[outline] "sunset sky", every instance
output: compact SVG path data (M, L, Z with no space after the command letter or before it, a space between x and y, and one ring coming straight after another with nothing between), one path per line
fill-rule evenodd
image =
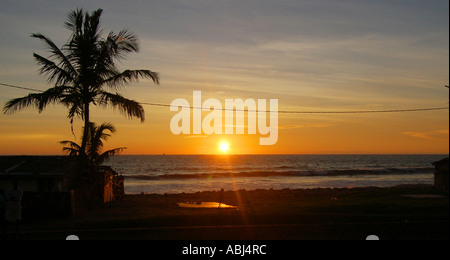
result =
M279 99L279 110L300 111L346 111L427 108L448 106L449 94L444 85L449 85L449 0L357 0L239 0L162 0L130 1L104 0L73 1L39 0L34 1L0 0L0 83L44 90L50 87L44 77L40 76L32 54L49 55L42 43L30 37L31 33L42 33L50 38L61 47L71 35L64 27L68 11L79 8L91 11L103 8L102 25L106 37L108 31L126 29L138 34L141 52L132 55L119 66L124 69L148 69L161 73L161 85L157 86L145 79L121 91L124 96L142 102L168 104L181 97L192 103L193 91L202 91L203 101L212 97L223 102L227 99ZM424 112L365 114L279 114L279 142L273 146L259 146L260 135L173 135L170 129L171 118L176 114L167 107L145 106L147 119L142 125L139 120L129 120L114 110L95 109L92 113L92 120L98 123L109 122L117 126L118 132L108 143L108 147L128 147L126 154L214 154L218 153L257 154L447 154L449 150L449 110ZM60 140L73 140L66 108L57 106L48 109L41 114L31 109L12 115L0 115L0 155L62 155ZM1 108L10 99L27 95L28 91L0 87L0 102ZM74 125L78 139L82 124L79 119Z

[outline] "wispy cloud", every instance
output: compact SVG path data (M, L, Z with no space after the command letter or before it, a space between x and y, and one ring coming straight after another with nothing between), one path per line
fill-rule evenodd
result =
M206 138L209 136L207 135L190 135L183 137L187 139L189 139L202 138Z
M0 136L8 140L23 140L27 141L38 140L57 140L61 139L61 136L53 134L8 134L10 135L6 135Z
M330 124L306 124L304 125L291 125L279 126L279 129L282 130L290 129L307 128L317 128L330 127L334 125Z
M436 131L438 133L442 134L449 135L449 129L445 129Z
M449 130L445 129L443 130L438 130L427 132L404 132L401 134L406 135L415 138L417 138L432 141L448 141L448 138Z

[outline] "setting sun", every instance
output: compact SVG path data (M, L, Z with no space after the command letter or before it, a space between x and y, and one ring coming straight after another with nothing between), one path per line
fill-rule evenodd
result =
M220 151L224 153L226 153L230 150L230 146L229 143L225 142L221 142L219 145Z

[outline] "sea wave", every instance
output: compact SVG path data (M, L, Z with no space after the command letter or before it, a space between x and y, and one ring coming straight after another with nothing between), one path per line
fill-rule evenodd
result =
M291 170L287 171L273 170L236 171L223 172L193 173L175 173L153 174L123 174L124 178L146 180L167 180L190 179L233 178L279 177L304 177L311 176L309 177L320 176L349 176L372 175L397 175L420 174L434 173L434 168L387 168L385 169L361 169L339 170Z

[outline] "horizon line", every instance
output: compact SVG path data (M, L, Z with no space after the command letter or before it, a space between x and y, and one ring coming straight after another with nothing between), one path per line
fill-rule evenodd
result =
M312 156L321 155L327 156L342 155L391 155L391 156L398 155L435 155L450 156L450 153L322 153L324 154L319 153L287 154L219 154L221 153L213 154L175 154L160 153L156 154L127 154L117 155L113 157L128 156L289 156L314 155ZM61 156L65 157L69 155L59 154L46 154L48 155L43 154L39 155L40 154L32 154L28 155L24 154L20 155L17 154L13 155L1 155L0 153L0 157L61 157Z

